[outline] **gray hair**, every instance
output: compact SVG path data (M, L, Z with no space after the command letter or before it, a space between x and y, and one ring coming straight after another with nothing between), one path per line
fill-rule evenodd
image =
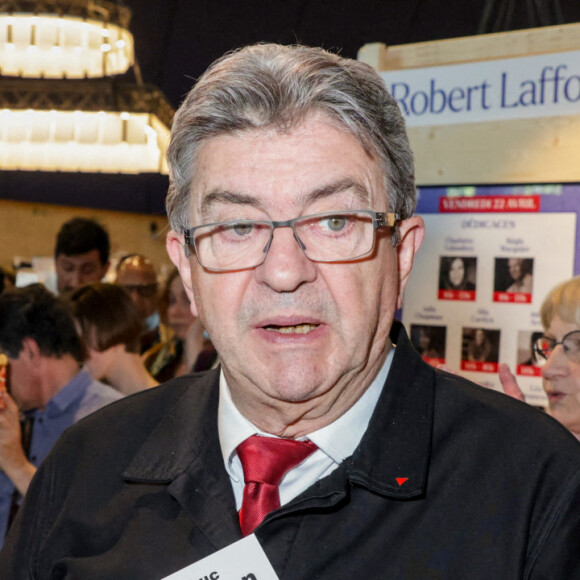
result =
M405 122L394 99L389 94L382 80L370 66L357 61L343 58L322 49L299 46L285 46L274 44L256 44L230 53L213 63L188 94L174 117L168 154L170 184L166 202L167 214L173 229L179 232L190 227L188 218L191 186L195 171L196 152L203 141L215 136L271 127L281 131L291 130L312 113L321 112L339 127L353 135L361 144L367 153L381 162L385 179L389 210L398 213L403 220L413 214L416 202L413 157L405 130Z

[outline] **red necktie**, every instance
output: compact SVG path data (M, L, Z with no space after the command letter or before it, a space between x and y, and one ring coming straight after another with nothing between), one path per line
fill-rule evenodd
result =
M243 467L245 483L242 506L239 512L240 526L244 536L250 534L261 522L268 513L280 507L279 491L278 487L284 475L294 467L298 465L317 449L316 445L309 441L300 441L253 435L236 447Z

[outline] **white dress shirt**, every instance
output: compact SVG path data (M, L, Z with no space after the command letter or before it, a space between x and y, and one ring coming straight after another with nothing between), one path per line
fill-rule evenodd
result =
M280 503L284 505L320 479L328 475L346 459L352 455L366 430L388 374L394 353L394 346L389 353L380 371L366 391L348 411L332 423L301 439L310 439L319 448L299 465L288 472L283 478L279 487ZM220 378L220 395L218 411L218 427L220 443L225 466L231 481L238 511L242 503L244 484L243 469L236 450L237 446L252 435L273 436L261 431L241 414L232 401L229 389L222 370Z

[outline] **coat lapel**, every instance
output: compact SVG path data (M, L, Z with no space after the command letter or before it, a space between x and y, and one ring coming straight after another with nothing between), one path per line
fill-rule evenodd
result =
M223 463L217 428L217 414L219 395L219 370L208 373L187 388L170 411L149 435L123 474L126 480L136 482L166 484L168 491L180 504L187 515L218 550L242 537L239 526L231 484Z
M435 388L435 370L423 361L410 344L406 333L401 324L395 321L391 333L391 339L396 346L394 359L384 388L367 430L352 458L352 465L349 477L352 481L385 496L401 499L409 499L425 494L431 451Z

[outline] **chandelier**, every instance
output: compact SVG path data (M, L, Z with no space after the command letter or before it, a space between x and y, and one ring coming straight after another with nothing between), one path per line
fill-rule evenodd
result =
M91 78L125 73L134 63L133 37L128 28L131 16L129 9L108 1L50 0L0 0L0 71L2 75L37 78Z
M135 64L133 38L128 28L131 16L130 10L122 5L104 0L0 0L0 169L11 170L73 171L118 173L167 172L165 156L173 110L159 89L142 83ZM122 76L133 67L136 71L137 82L124 81Z

